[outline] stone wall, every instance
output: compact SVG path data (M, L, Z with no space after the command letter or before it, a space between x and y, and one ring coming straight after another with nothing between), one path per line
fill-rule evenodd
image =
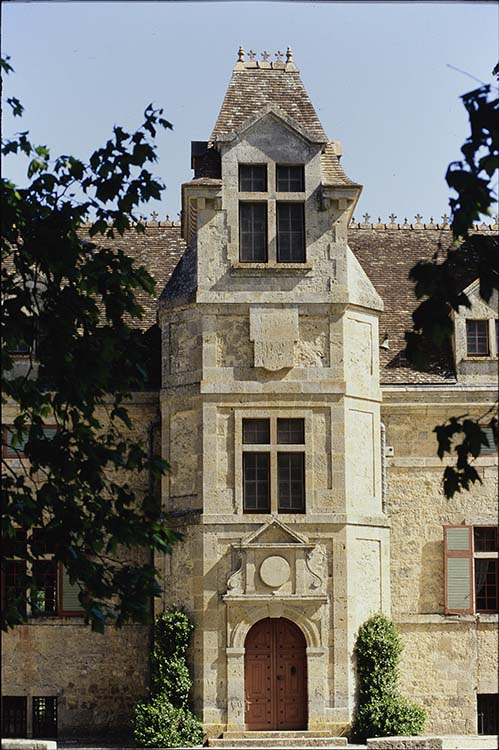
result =
M441 462L436 455L436 439L432 429L451 415L467 413L478 418L491 402L494 394L485 391L453 392L433 392L415 388L412 393L393 388L385 392L382 418L386 426L387 444L393 448L394 457L388 458L388 510L391 526L391 567L392 613L402 633L404 648L401 666L401 687L403 692L424 706L429 714L425 732L448 734L474 734L477 730L476 693L498 693L497 665L498 661L497 614L444 615L444 569L443 524L497 525L497 455L483 455L474 461L482 482L448 500L443 496L442 475L447 461Z
M3 637L2 682L3 695L28 695L28 714L31 713L31 696L57 696L59 738L75 736L84 737L93 735L108 736L119 733L129 732L134 704L145 696L148 682L149 629L145 626L126 625L118 632L110 626L104 634L92 633L80 618L45 618L16 628Z

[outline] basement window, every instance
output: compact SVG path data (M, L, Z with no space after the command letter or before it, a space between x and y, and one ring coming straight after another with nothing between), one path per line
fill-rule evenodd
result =
M33 738L40 739L57 739L57 697L49 696L51 697L33 697L32 716Z
M498 694L483 693L485 694L477 694L477 733L481 735L497 735L499 732L499 720L498 716L499 696Z
M2 738L26 738L27 734L27 700L26 696L2 696Z

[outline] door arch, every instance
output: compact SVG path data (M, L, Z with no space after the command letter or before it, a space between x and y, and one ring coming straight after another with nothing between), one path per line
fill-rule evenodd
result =
M247 730L289 730L306 729L308 716L306 643L303 633L296 624L284 618L267 618L254 624L247 634L245 642L245 721Z

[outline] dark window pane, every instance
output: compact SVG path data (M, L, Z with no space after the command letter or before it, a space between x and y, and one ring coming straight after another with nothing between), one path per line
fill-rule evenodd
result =
M57 605L57 564L55 560L38 560L33 563L33 586L31 594L32 615L48 615L56 613Z
M498 612L498 559L483 559L475 558L475 603L477 612Z
M17 529L15 531L14 537L5 537L2 539L3 549L3 554L6 558L17 557L25 557L27 549L27 534L25 530Z
M278 262L305 262L305 257L304 205L300 203L277 203L277 258Z
M28 439L28 433L23 433L19 434L14 427L4 427L3 432L3 456L9 458L18 458L24 456L24 448Z
M24 617L26 613L26 604L25 595L27 582L26 577L26 562L23 560L3 560L2 579L2 604L4 608L15 607Z
M267 192L267 165L239 165L239 190L245 192Z
M276 186L277 192L304 192L304 166L296 166L278 165L276 171Z
M474 552L494 552L498 551L498 528L494 526L488 527L474 527Z
M33 697L33 738L42 739L53 739L57 738L57 697Z
M267 206L263 203L247 203L241 202L239 205L239 224L240 258L240 262L267 262Z
M499 694L477 694L477 734L496 735L499 733Z
M33 556L38 557L43 555L54 554L56 550L56 546L54 542L49 539L47 531L43 528L39 528L37 527L32 530L30 545Z
M23 696L2 696L2 738L26 738L27 734L27 699Z
M291 419L277 419L277 442L281 444L304 444L304 420L295 418Z
M486 445L482 442L480 449L480 454L497 454L497 446L495 442L493 429L490 427L481 425L481 431L485 434L488 444Z
M278 508L279 512L304 512L305 508L304 454L302 453L278 453Z
M489 352L488 335L488 320L467 320L466 323L467 350L467 354L471 356L488 356Z
M31 349L29 344L23 340L19 340L13 344L8 347L9 354L20 355L24 355L29 353Z
M270 453L254 453L243 453L243 504L245 512L268 512L270 509Z
M270 419L243 419L243 444L270 444Z

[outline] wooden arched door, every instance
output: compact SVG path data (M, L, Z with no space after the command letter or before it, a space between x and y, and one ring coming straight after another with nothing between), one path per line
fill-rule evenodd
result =
M307 728L307 695L306 642L301 630L292 622L283 618L269 618L258 622L250 629L245 642L245 720L247 730L294 730Z

